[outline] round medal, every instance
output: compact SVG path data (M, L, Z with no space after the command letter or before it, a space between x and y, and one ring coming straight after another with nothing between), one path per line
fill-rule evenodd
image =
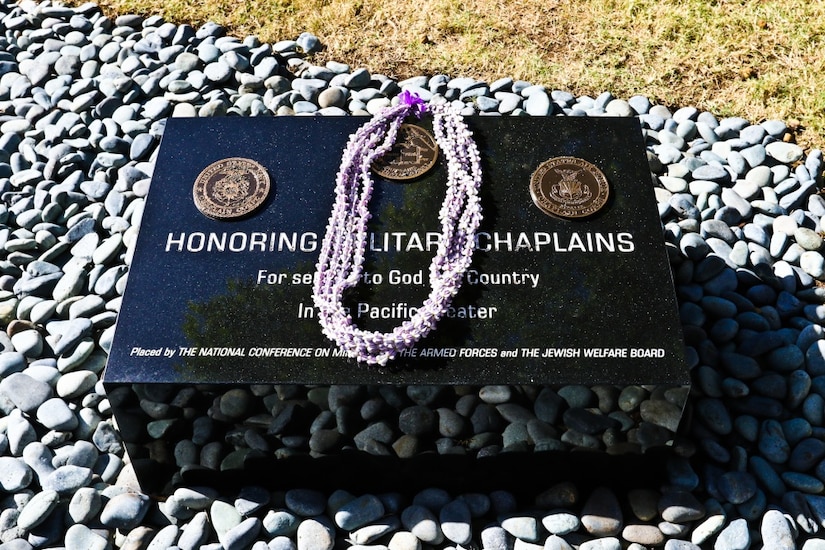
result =
M263 203L269 194L271 185L266 169L258 163L250 159L234 157L220 160L207 166L197 177L193 189L193 196L196 207L206 216L217 219L228 219L241 217L253 211Z
M575 157L556 157L543 162L531 176L530 193L535 205L546 214L566 218L585 218L597 212L606 205L609 195L609 187L606 177L598 168L589 162Z
M432 168L437 161L439 149L435 139L429 132L418 126L410 124L402 124L399 129L396 142L388 152L372 163L371 169L381 177L392 180L410 180L420 177Z

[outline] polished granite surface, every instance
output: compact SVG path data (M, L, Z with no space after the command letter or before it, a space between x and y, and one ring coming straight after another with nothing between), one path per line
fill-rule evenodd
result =
M333 199L334 180L347 138L365 118L285 117L281 118L170 119L159 153L106 374L106 383L144 382L245 384L268 383L335 384L688 384L682 337L670 271L639 125L635 119L547 117L475 117L468 120L482 154L484 175L482 194L484 218L472 266L451 312L415 350L415 356L400 357L384 368L366 366L336 355L335 345L322 335L312 306L311 280ZM438 232L437 213L444 195L445 170L440 160L429 174L408 184L377 179L365 280L348 302L359 326L387 331L429 294L428 265L435 251L429 244ZM563 155L587 160L606 174L611 197L604 209L581 221L550 217L534 205L529 192L530 176L542 162ZM273 189L261 208L244 218L218 221L202 215L193 202L193 184L204 167L227 157L251 158L266 167Z

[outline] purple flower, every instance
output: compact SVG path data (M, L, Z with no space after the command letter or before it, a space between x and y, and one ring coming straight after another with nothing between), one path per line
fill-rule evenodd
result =
M404 90L399 97L401 103L411 106L413 114L419 119L421 119L428 109L426 103L417 94L413 93L408 90Z

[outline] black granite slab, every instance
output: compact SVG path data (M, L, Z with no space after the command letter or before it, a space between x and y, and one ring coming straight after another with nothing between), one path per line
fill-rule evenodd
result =
M287 117L279 118L170 119L159 152L105 378L108 384L144 382L246 384L264 383L341 384L688 384L677 308L640 127L634 118L478 117L468 119L483 157L483 223L471 271L454 303L454 316L442 320L437 329L410 354L383 368L366 366L336 354L335 346L324 337L312 312L311 279L333 199L335 177L348 136L366 119L354 117ZM358 325L386 331L403 319L370 317L375 312L394 315L423 302L429 290L427 267L435 250L426 244L438 231L437 212L444 195L445 171L440 161L434 170L410 184L377 180L366 278L351 303ZM607 176L611 197L605 208L586 220L564 220L546 215L534 205L529 192L530 175L543 161L556 156L573 156L592 162ZM192 197L193 182L207 165L227 157L246 157L261 163L271 176L273 191L261 209L240 220L213 220L198 212Z
M235 486L245 481L280 488L303 486L346 488L352 491L415 491L432 485L467 490L504 487L527 494L536 490L537 478L549 483L578 473L594 484L661 484L662 453L669 453L676 441L689 383L670 270L639 125L634 118L469 118L483 158L483 224L469 277L455 301L456 312L410 354L383 368L364 366L337 354L311 314L311 279L332 202L335 177L346 140L365 118L278 118L170 119L161 145L104 381L119 429L144 491L166 491L177 483ZM352 298L351 307L418 306L428 294L427 268L434 252L425 245L438 230L437 212L444 196L445 170L439 161L433 171L409 184L376 179L371 230L375 234L365 268L371 275ZM548 216L533 204L529 177L541 163L556 156L575 156L596 165L606 176L612 194L605 208L585 220L564 220ZM239 220L213 220L198 212L193 199L193 183L205 166L228 157L247 157L265 166L274 189L260 209ZM411 407L459 411L465 428L448 438L437 429L410 438L402 424ZM485 404L480 398L489 384L508 385L513 396L503 405ZM359 325L385 331L401 319L359 317Z

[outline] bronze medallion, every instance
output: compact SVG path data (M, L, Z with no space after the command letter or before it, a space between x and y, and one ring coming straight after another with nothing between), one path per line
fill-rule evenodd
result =
M420 177L432 168L437 161L439 149L434 137L425 129L411 124L402 124L399 129L396 142L391 149L380 158L375 160L372 165L373 171L384 178L394 180L410 180Z
M566 218L585 218L595 213L606 205L609 195L609 187L606 177L596 166L585 160L573 157L556 157L543 162L533 174L530 183L530 194L536 206L548 215Z
M220 160L207 166L197 177L193 189L194 204L206 216L217 219L228 219L241 217L251 212L260 206L270 193L270 179L265 168L251 159L235 157Z

